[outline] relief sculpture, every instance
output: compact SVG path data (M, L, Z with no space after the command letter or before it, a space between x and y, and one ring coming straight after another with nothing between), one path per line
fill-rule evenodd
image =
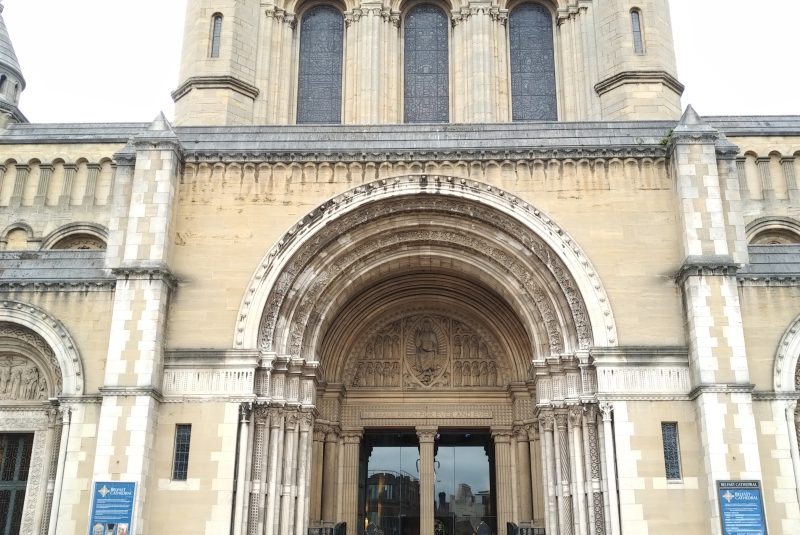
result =
M345 376L345 381L351 388L365 388L404 389L497 387L504 384L504 357L493 344L489 342L474 329L460 321L439 315L410 315L373 331L356 351L354 358L350 360Z
M46 379L35 364L27 358L18 356L5 356L0 358L0 400L13 400L30 401L47 399L48 391Z

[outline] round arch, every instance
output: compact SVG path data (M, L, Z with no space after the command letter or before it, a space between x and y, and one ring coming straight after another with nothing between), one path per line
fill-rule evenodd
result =
M776 392L793 392L796 388L796 374L799 358L800 360L800 315L798 315L783 334L779 343L775 361L773 374L774 388Z
M607 295L594 268L578 244L547 215L512 194L480 182L446 176L413 175L373 181L332 198L302 218L266 254L252 278L239 310L234 341L235 348L258 349L263 353L313 360L332 311L352 296L343 289L349 281L341 273L358 273L359 284L380 280L381 265L408 265L414 256L410 245L422 246L434 258L452 257L455 268L470 267L476 281L488 282L512 306L533 344L549 348L550 354L567 353L591 347L608 347L617 345L616 328ZM561 328L560 339L551 326Z
M0 302L0 323L4 323L16 325L26 328L34 333L44 341L52 352L61 375L61 390L60 395L66 396L81 395L84 391L84 379L82 362L75 343L71 336L62 323L44 310L36 306L20 302L7 300Z

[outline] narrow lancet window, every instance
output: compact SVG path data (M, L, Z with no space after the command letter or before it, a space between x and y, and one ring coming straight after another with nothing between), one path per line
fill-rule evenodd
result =
M638 10L631 11L632 30L634 49L635 53L640 55L644 54L644 44L642 30L642 21L641 12Z
M342 13L332 6L320 5L309 10L303 15L300 27L300 42L297 111L297 123L341 123L342 72L344 24Z
M210 57L213 58L219 58L223 16L220 14L215 14L212 18Z
M191 433L191 425L187 424L176 424L173 458L172 480L177 481L186 481L188 477L188 469Z
M430 122L449 122L449 97L448 18L442 10L432 5L422 4L411 9L406 16L404 22L404 120L409 123Z
M514 121L540 121L557 120L556 81L553 36L553 21L551 13L543 5L527 3L519 6L512 11L509 21L512 101L512 117Z
M681 470L677 423L673 422L662 422L662 437L665 465L665 474L667 480L678 480L682 479Z

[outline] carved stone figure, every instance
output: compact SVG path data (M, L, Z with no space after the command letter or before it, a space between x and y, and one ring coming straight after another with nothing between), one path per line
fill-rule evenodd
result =
M437 371L440 364L437 360L438 354L438 346L439 342L430 320L425 319L421 324L417 330L415 336L415 345L416 349L415 360L415 368L419 379L425 384L430 383Z
M19 356L0 357L0 400L32 401L47 399L48 393L47 381L36 365L27 358Z

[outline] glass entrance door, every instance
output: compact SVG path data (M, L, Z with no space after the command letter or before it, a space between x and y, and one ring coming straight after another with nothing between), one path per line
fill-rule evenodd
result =
M369 535L419 535L420 508L419 454L417 437L414 431L408 432L392 432L366 433L362 443L361 466L360 509L358 533Z
M436 499L434 535L472 535L497 534L495 508L493 447L490 436L486 434L467 432L441 432L436 443L435 452L435 495Z

